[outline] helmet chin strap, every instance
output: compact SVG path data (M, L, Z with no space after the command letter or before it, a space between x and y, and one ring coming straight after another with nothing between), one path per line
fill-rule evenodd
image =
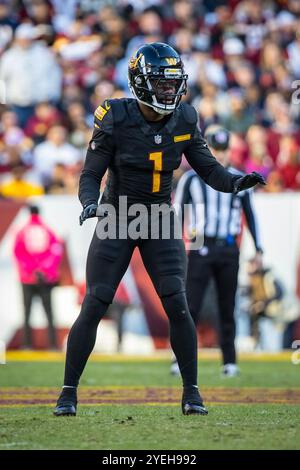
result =
M159 114L164 115L168 115L175 111L175 107L173 110L166 110L159 108L156 107L152 105L149 105L153 110Z
M149 107L155 111L157 113L163 115L168 115L174 112L175 110L175 108L170 110L163 109L155 106L155 105L148 103L145 102L137 98L136 98L139 102Z

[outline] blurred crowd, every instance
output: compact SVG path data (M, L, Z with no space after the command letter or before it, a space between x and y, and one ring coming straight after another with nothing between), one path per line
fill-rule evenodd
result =
M220 123L231 131L230 157L233 164L246 172L259 171L268 181L265 191L274 192L300 190L300 60L300 0L174 0L22 0L0 0L0 195L7 198L24 197L43 194L77 194L78 180L93 127L93 111L106 98L130 97L127 81L127 62L134 51L145 42L161 41L169 43L181 54L189 77L189 90L185 99L197 109L202 131L211 123Z

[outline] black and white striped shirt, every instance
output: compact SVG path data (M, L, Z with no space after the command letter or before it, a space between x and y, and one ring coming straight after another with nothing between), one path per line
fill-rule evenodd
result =
M197 174L193 169L185 173L179 180L176 190L174 204L182 206L188 205L189 231L191 233L195 232L199 233L200 227L196 225L203 219L203 204L204 206L205 219L204 226L204 235L207 237L221 239L235 238L241 232L242 210L244 213L248 227L253 239L256 249L261 251L261 246L257 228L257 224L252 202L252 190L242 191L235 195L231 193L225 193L217 191L205 183ZM244 176L241 172L232 167L226 168L231 174ZM202 212L197 214L197 210Z

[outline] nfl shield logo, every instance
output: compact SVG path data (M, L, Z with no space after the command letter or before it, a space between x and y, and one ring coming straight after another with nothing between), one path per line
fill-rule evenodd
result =
M154 138L155 143L157 144L161 144L162 140L162 136L160 135L155 135Z

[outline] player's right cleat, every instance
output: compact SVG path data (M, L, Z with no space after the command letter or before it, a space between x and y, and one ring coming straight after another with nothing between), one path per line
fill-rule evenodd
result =
M76 416L77 402L77 389L75 388L63 388L63 389L57 401L57 403L53 413L56 416Z
M188 388L184 388L182 399L182 413L185 415L190 415L194 414L201 415L207 415L208 411L204 405L201 397L199 393L198 388L194 387L190 387Z
M208 413L208 411L202 402L201 406L200 404L186 403L183 405L182 406L182 411L184 415L190 415L194 414L203 415L207 415Z

